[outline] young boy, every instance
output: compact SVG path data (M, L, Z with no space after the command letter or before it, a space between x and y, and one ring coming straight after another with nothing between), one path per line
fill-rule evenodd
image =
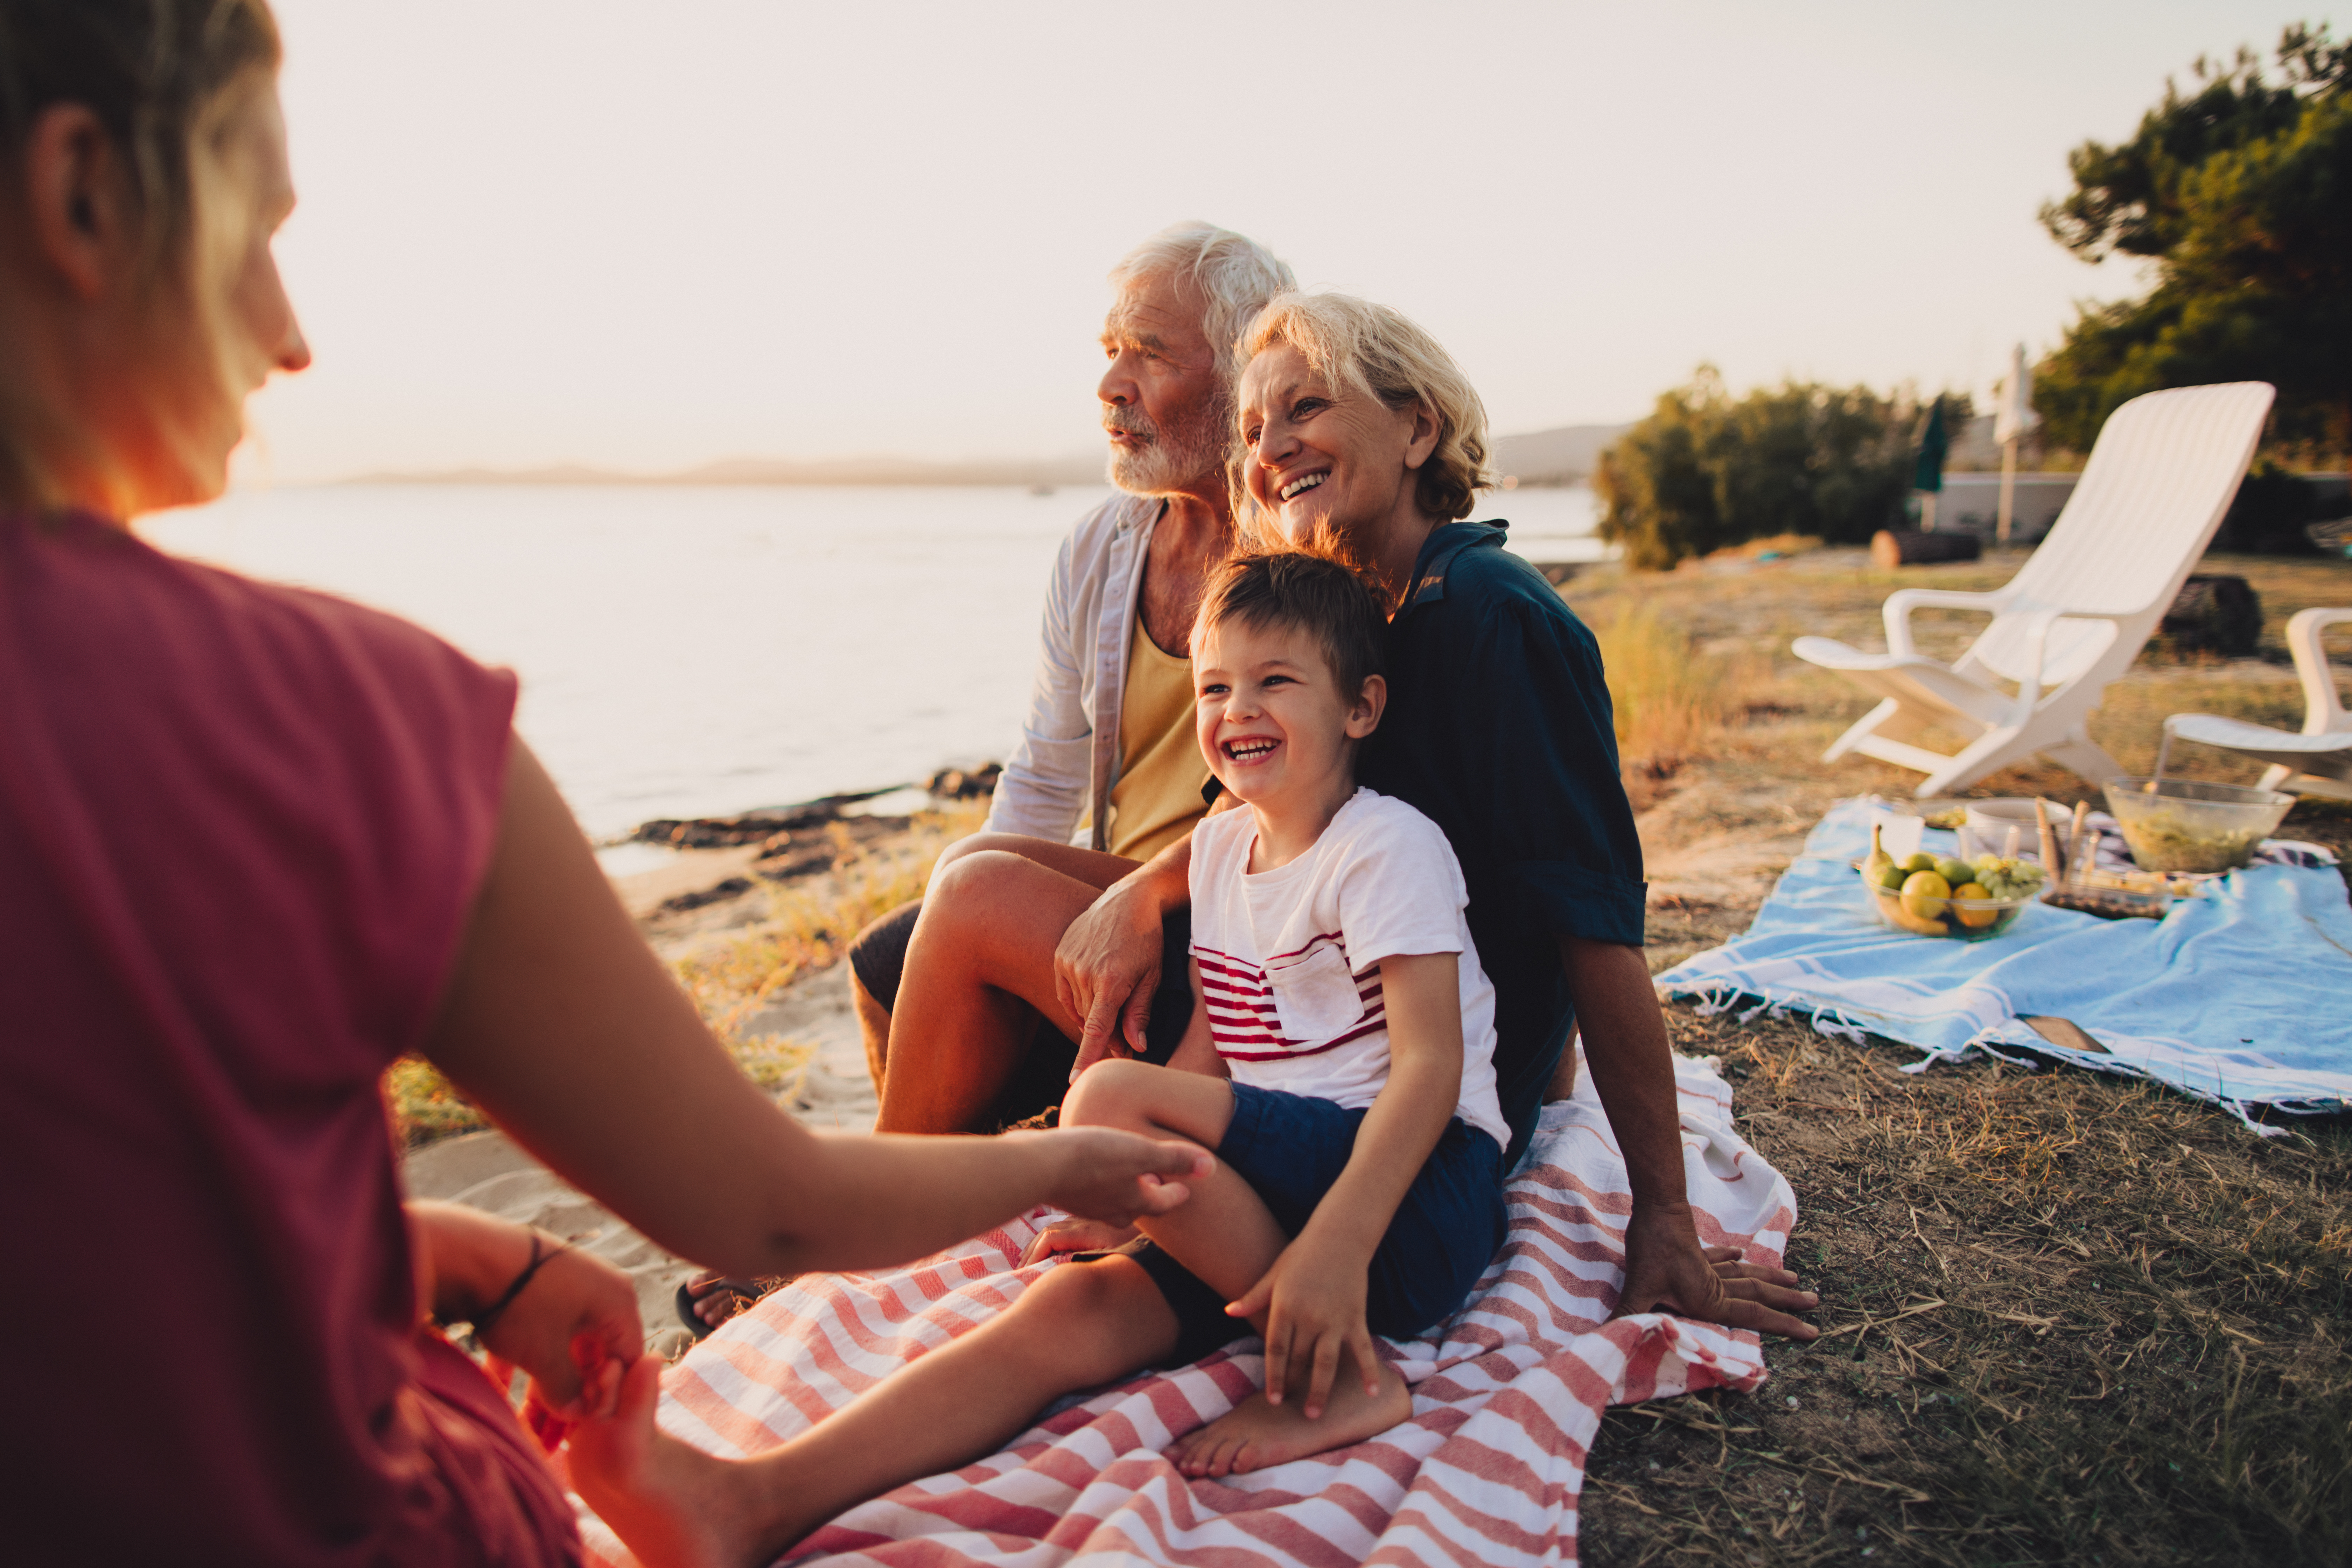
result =
M1411 1394L1370 1336L1414 1337L1458 1308L1505 1239L1501 1160L1507 1138L1491 1067L1493 998L1462 915L1467 893L1447 840L1416 810L1354 784L1352 757L1382 712L1385 610L1372 590L1343 565L1289 552L1236 560L1211 584L1193 641L1197 735L1214 774L1244 807L1214 814L1197 829L1192 857L1194 1026L1168 1067L1103 1060L1079 1075L1062 1120L1190 1137L1217 1152L1218 1165L1179 1207L1142 1223L1143 1241L1051 1268L1001 1315L901 1369L852 1405L772 1452L738 1464L691 1450L653 1428L659 1367L643 1360L629 1371L614 1419L574 1430L571 1475L582 1493L646 1563L762 1562L852 1503L994 1452L1057 1396L1194 1359L1251 1331L1266 1341L1266 1391L1177 1443L1171 1455L1187 1474L1225 1476L1363 1440L1410 1416Z
M1455 858L1439 828L1412 807L1354 784L1353 753L1381 720L1385 614L1373 590L1343 566L1310 554L1242 557L1212 582L1194 638L1196 735L1215 777L1246 808L1213 815L1195 829L1192 863L1193 1026L1166 1068L1108 1060L1080 1077L1063 1120L1186 1135L1213 1149L1239 1184L1208 1184L1135 1255L1181 1325L1170 1364L1194 1361L1251 1328L1266 1340L1266 1391L1177 1445L1171 1455L1188 1474L1223 1476L1360 1440L1411 1415L1402 1379L1375 1354L1370 1334L1412 1338L1456 1309L1500 1247L1506 1226L1500 1165L1507 1139L1492 1068L1494 997L1462 914L1467 898Z

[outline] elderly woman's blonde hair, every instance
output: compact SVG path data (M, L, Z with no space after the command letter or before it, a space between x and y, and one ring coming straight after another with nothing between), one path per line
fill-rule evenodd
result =
M1291 345L1328 381L1376 397L1392 410L1421 405L1438 423L1438 442L1418 472L1416 495L1423 510L1446 521L1466 517L1475 506L1476 493L1496 483L1488 466L1487 421L1483 404L1458 365L1429 332L1391 307L1342 294L1289 292L1269 302L1242 337L1244 363L1278 342Z

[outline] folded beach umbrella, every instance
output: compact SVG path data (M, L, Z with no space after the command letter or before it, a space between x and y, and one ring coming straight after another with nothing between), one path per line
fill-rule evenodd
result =
M1916 438L1916 452L1912 489L1934 495L1941 490L1943 479L1943 470L1949 445L1946 426L1943 398L1939 395L1931 404Z
M1994 436L1997 444L2007 445L2032 432L2041 422L2032 405L2032 374L2024 345L2021 342L2013 349L2011 365L2002 385L2000 403L1996 411Z
M1936 526L1936 500L1942 487L1943 469L1948 447L1944 415L1944 400L1939 395L1930 405L1916 439L1916 451L1912 484L1913 492L1920 498L1919 513L1921 529L1932 531Z
M2019 441L2036 428L2041 422L2032 405L2032 374L2023 343L2014 346L2010 371L2002 385L1995 420L1995 438L2002 452L2002 473L1995 538L2004 546L2010 542L2014 510L2014 488Z

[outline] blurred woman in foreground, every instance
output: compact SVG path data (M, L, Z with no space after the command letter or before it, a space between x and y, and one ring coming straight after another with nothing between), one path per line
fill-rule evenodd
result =
M10 1419L0 1444L13 1562L543 1563L577 1557L569 1507L501 1392L426 1321L465 1321L560 1419L608 1409L643 1337L626 1278L553 1239L451 1205L403 1205L378 1082L396 1054L420 1049L527 1147L671 1250L738 1274L877 1267L921 1256L1042 1202L1119 1220L1181 1203L1199 1152L1104 1132L991 1140L817 1138L789 1121L735 1070L622 913L549 778L509 731L515 683L391 616L163 557L131 534L130 519L219 494L250 390L310 361L269 248L293 201L274 79L279 43L265 0L0 0L0 1186L18 1288L0 1297Z

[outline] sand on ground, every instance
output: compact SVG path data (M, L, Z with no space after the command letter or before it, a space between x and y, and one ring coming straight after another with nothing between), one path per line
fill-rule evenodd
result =
M542 1165L499 1131L488 1131L446 1139L409 1152L404 1172L411 1196L457 1201L565 1237L633 1276L649 1350L673 1359L691 1340L675 1314L674 1293L696 1267L671 1255ZM849 999L847 965L836 963L785 990L745 1025L747 1034L772 1034L809 1044L815 1051L799 1083L778 1100L795 1119L815 1129L870 1131L878 1106Z

